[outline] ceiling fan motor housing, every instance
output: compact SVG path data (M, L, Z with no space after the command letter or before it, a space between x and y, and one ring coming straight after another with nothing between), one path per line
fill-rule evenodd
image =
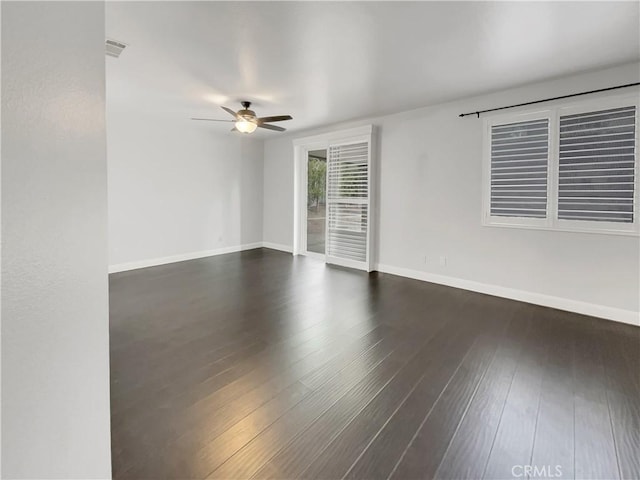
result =
M251 120L252 121L256 119L256 115L254 111L247 109L242 109L237 112L237 115L247 120Z
M237 111L237 115L245 119L245 120L254 121L257 117L254 111L250 110L251 102L247 101L242 101L241 104L243 108L244 109Z

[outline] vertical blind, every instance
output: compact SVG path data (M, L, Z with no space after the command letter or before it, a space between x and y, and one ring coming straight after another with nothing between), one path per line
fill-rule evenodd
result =
M625 107L563 116L560 116L558 218L560 219L633 223L634 210L635 161L636 137L636 106Z
M357 262L367 262L367 241L369 222L369 142L364 142L350 144L329 146L328 155L327 192L327 208L328 212L327 229L327 259L333 258L344 259Z
M491 126L491 177L490 212L492 216L536 218L547 218L547 185L549 146L549 119L537 119L528 121Z

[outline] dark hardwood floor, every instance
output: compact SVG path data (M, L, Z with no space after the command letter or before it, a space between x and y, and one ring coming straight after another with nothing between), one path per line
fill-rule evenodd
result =
M549 478L640 479L640 328L398 277L329 267L317 261L264 249L243 252L110 275L111 386L113 476L117 479L258 478L458 479Z

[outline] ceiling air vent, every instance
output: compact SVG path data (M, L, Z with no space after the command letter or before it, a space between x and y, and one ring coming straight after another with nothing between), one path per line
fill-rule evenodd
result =
M106 55L118 58L127 45L121 42L110 39L106 39Z

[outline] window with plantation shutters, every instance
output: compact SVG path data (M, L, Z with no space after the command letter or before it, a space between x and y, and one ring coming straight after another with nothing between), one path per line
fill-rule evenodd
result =
M547 218L547 190L549 139L549 119L543 118L523 122L493 125L491 129L491 158L490 215L497 217Z
M490 225L626 234L640 234L637 209L640 197L638 193L638 95L585 101L567 106L557 106L540 112L490 117L485 120L485 172L483 224Z
M369 202L370 153L368 141L330 145L328 150L327 191L327 224L326 253L328 262L357 267L366 268L368 260Z
M636 130L636 107L632 106L560 116L559 137L558 219L572 220L633 223L634 219Z

